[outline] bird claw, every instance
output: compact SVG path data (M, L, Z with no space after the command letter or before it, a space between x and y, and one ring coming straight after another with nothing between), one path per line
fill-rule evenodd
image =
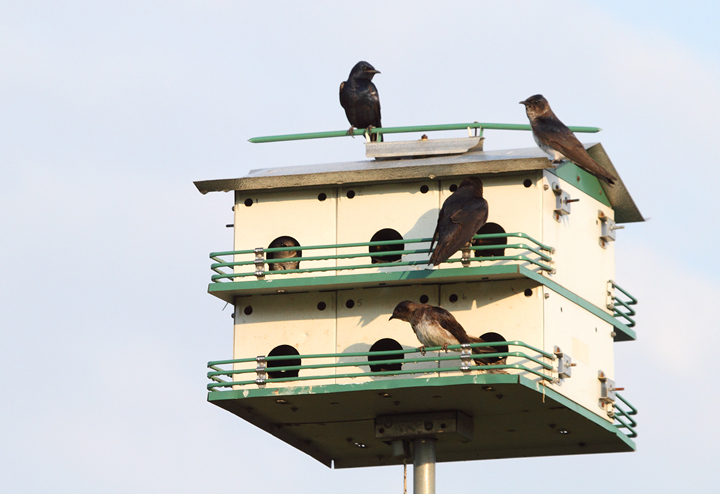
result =
M354 133L355 127L353 126L352 125L346 133L346 135L350 135L354 140Z
M425 356L426 353L425 346L422 346L417 349L421 354L423 356Z
M442 349L443 350L444 350L446 354L448 351L448 345L447 343L443 344Z

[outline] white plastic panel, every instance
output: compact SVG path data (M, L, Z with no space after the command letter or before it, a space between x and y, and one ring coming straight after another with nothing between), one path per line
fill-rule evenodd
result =
M421 182L344 187L338 191L338 215L337 238L339 243L369 242L378 231L385 229L393 229L405 238L431 238L437 222L439 203L438 181L427 180ZM368 253L367 257L338 260L338 265L367 264L370 260L368 247L352 249L344 249L342 253ZM429 254L412 254L402 256L402 261L425 260L429 259ZM405 250L428 249L429 243L405 244ZM383 271L414 269L406 267L385 267L378 270ZM379 269L370 269L356 272L374 272ZM423 186L427 187L427 192L420 191ZM348 193L354 197L349 198Z
M420 302L422 296L426 296L429 304L437 306L438 296L438 287L434 285L421 286L416 285L404 287L362 289L342 291L338 292L337 353L368 352L374 343L384 338L395 339L404 349L417 348L421 345L409 323L398 320L389 320L396 305L405 300ZM423 375L409 375L394 377L358 378L338 379L337 383L358 382L380 379L388 379L436 376L434 373ZM363 371L370 372L369 365L359 365L355 367L338 368L337 374ZM430 363L403 364L402 370L425 368L437 368L437 362ZM365 362L366 358L354 357L340 358L341 362Z
M600 243L601 224L598 218L598 211L602 211L607 217L614 218L613 210L586 194L569 183L546 171L544 181L548 185L548 189L543 191L543 242L555 247L556 251L552 257L556 273L548 277L554 281L600 308L606 310L607 281L613 279L615 271L614 250L615 242L606 242L604 248ZM572 199L581 199L577 202L571 203L571 214L558 217L560 221L554 220L553 211L556 206L556 197L553 191L554 184L559 184L563 191L567 191Z
M446 285L441 287L441 306L451 312L469 335L479 337L488 332L498 333L507 341L518 340L539 349L543 349L543 309L541 288L529 280L511 280L479 283ZM541 367L529 360L511 356L506 363L511 364L522 364L531 369L540 371ZM510 347L508 351L519 351L533 357L540 357L535 352L518 347ZM522 373L526 377L535 380L540 378L531 373ZM452 361L442 364L448 367L456 367L457 363ZM509 373L518 373L513 370L508 370Z
M552 385L554 390L602 417L609 420L605 411L597 405L600 394L600 384L597 371L602 370L610 379L614 379L614 366L612 326L584 309L551 290L545 290L550 295L544 300L546 345L543 349L552 353L554 345L558 345L563 352L571 357L576 366L572 367L572 376L564 380L560 386Z
M237 359L268 355L277 346L288 345L296 349L300 355L335 353L335 330L336 326L335 313L335 292L311 292L294 294L262 295L239 298L236 303L233 358ZM334 369L304 369L299 376L334 374ZM303 361L301 365L333 363L333 359L314 359L310 361ZM236 376L238 381L254 379L255 373ZM298 385L291 383L267 384L268 388ZM320 384L333 384L333 380L311 381ZM255 369L255 362L242 367Z
M254 193L250 196L237 192L235 210L235 250L246 250L261 247L267 249L272 241L281 236L289 236L294 238L302 245L327 245L336 243L336 188L328 188L323 189L299 190L288 192ZM335 255L335 249L324 249L320 250L302 250L303 257L330 255ZM300 263L300 268L330 266L336 265L334 260ZM255 270L252 266L237 267L235 272L251 272ZM285 277L317 276L317 273L281 275ZM254 255L245 255L235 260L254 260ZM333 275L333 271L321 272L322 275ZM244 205L247 199L253 200L250 206ZM325 200L319 200L320 194L324 194ZM264 270L269 271L267 263Z
M522 232L541 242L542 226L542 179L540 171L529 171L524 174L482 178L483 184L483 196L487 200L489 210L488 223L495 223L499 225L508 233ZM460 184L461 179L456 179L450 180L442 180L441 185L441 205L452 194L450 190L451 186ZM530 255L534 260L535 255L528 251L516 250L506 250L504 255L518 255L525 254ZM492 265L517 264L517 261L504 261L487 261L482 265ZM529 243L524 239L508 238L508 244ZM461 265L457 263L443 263L438 268L455 268ZM533 265L527 263L522 264L530 269L537 270ZM450 258L461 258L461 252L458 252ZM524 186L525 180L529 181L529 187Z

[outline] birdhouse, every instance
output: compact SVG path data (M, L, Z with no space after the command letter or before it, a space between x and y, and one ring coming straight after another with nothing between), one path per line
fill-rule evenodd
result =
M635 299L616 283L615 246L623 240L616 232L622 224L644 221L621 179L612 187L568 161L555 168L539 148L483 152L481 136L461 139L366 143L372 160L313 166L255 169L243 178L195 182L200 192L234 191L234 249L212 253L210 294L235 306L232 358L210 362L208 400L326 464L337 468L401 464L410 440L433 440L437 461L634 451L635 409L617 392L613 345L635 340ZM486 223L468 245L438 266L428 269L431 242L442 205L465 177L480 177L490 212ZM483 339L482 343L422 348L409 323L389 319L396 305L404 300L446 308L470 335ZM601 144L593 144L587 151L603 168L618 174ZM483 362L473 356L474 347L488 348Z

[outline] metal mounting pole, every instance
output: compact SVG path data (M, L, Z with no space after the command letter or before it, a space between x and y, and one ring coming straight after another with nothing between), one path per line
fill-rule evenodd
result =
M434 438L416 438L413 442L413 490L414 494L435 494L435 485L436 441Z

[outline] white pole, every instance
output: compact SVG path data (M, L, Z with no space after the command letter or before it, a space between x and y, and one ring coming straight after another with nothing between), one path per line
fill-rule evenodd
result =
M414 494L435 494L435 474L436 452L435 444L436 440L432 438L419 438L413 440L413 471L414 479L413 490Z

